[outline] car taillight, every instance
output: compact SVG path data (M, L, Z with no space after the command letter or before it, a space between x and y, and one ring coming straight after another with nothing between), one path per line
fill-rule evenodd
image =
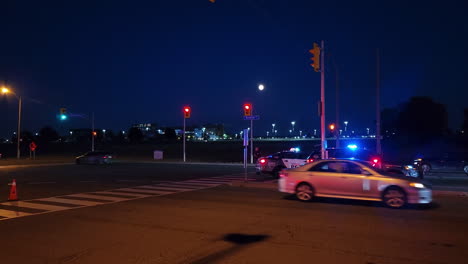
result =
M102 157L105 159L109 157L107 156Z
M311 163L314 162L314 159L309 159L308 158L307 163Z
M376 163L375 164L379 162L379 161L380 160L376 159L371 160L374 162L372 163Z
M288 173L286 172L280 172L279 176L282 177L288 177Z
M261 159L258 161L262 164L266 163L266 160L262 158L263 159Z

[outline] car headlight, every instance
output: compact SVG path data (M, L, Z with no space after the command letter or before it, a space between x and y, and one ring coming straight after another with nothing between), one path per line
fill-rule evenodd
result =
M412 182L409 184L411 187L418 188L425 188L425 185L421 183L416 183Z

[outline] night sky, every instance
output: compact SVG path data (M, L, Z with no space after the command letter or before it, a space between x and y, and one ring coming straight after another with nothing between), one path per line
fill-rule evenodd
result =
M265 135L275 122L279 134L287 134L292 120L296 121L296 130L310 131L320 126L316 107L320 96L320 75L311 69L308 51L316 41L325 40L326 47L327 123L333 122L335 115L335 64L340 72L340 119L349 121L349 129L373 129L375 117L376 47L381 49L381 69L382 107L393 107L416 95L427 95L448 106L451 128L458 129L462 121L462 109L468 106L468 21L463 1L399 1L217 0L214 4L207 0L120 1L33 1L5 0L1 2L0 80L25 97L23 128L35 132L44 125L51 125L61 131L88 126L89 122L81 117L59 122L56 117L60 107L66 107L70 113L87 115L94 111L96 115L96 127L117 130L127 129L131 124L155 122L162 126L177 126L182 124L182 106L191 105L193 113L187 124L224 123L228 131L235 133L249 125L242 118L242 104L248 100L254 104L254 113L262 116L253 129L257 135ZM0 101L0 137L9 137L16 130L17 114L17 99L1 96ZM261 82L266 88L262 93L256 88Z

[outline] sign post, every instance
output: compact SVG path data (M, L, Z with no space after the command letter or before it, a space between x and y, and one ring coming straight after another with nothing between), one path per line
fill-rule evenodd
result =
M249 144L249 140L248 129L244 129L243 132L243 139L244 153L243 158L244 172L245 176L244 179L246 183L247 181L247 149Z
M37 147L38 146L34 143L36 142L32 142L29 144L30 152L30 159L34 159L35 161L35 151Z
M251 164L255 163L254 162L253 157L253 121L256 120L260 120L260 116L258 115L253 115L249 116L244 116L244 120L250 120L250 137L251 145L250 143L251 151L250 156Z

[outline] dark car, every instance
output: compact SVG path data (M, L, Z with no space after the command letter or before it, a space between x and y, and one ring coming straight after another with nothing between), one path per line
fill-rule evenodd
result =
M439 155L428 156L415 159L413 163L418 170L423 176L432 171L435 172L463 172L468 175L468 152L444 152Z
M112 163L113 158L114 158L112 153L106 152L98 152L94 151L96 152L88 152L83 155L79 156L75 159L76 164L108 164Z

